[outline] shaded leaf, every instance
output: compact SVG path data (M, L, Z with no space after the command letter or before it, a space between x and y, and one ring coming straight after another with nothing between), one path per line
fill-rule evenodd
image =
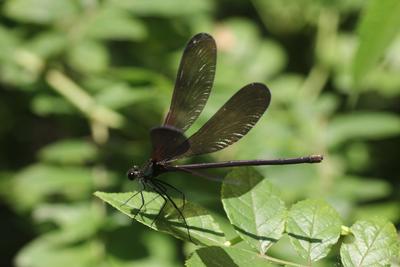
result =
M290 238L292 244L300 256L310 261L316 261L325 257L326 257L330 250L331 246L337 242L340 236L341 230L341 221L337 212L323 200L314 200L310 199L308 200L300 201L291 207L287 221L286 230Z
M98 151L94 144L83 140L76 139L72 139L68 140L66 139L46 146L39 151L39 156L41 160L51 162L63 164L82 164L89 161L92 161L96 158Z
M96 38L104 39L121 40L127 39L134 40L140 40L144 38L147 34L145 26L140 20L134 18L126 11L122 9L105 6L97 13L88 26L87 24L86 34L91 37Z
M31 208L38 203L44 201L50 196L58 194L73 199L85 198L92 188L92 174L89 169L78 167L59 167L39 164L30 166L17 173L13 179L11 187L8 196L8 201L18 209L27 209Z
M285 205L278 195L277 190L271 183L252 168L237 168L226 176L225 182L222 187L222 200L224 207L229 219L237 232L242 238L261 253L264 254L270 246L280 239L284 230L286 211Z
M211 267L230 266L235 267L245 266L249 266L250 263L252 267L259 267L278 266L273 264L263 257L263 256L253 252L237 248L221 247L212 246L208 247L197 249L186 262L185 265L188 267Z
M338 116L336 116L331 122L328 129L328 144L333 147L351 139L357 138L378 139L392 136L400 134L400 117L394 114L379 112L360 112L356 113L354 112L350 114Z
M9 29L0 25L0 61L12 61L15 49L20 43L20 41L14 33Z
M352 235L346 238L343 243L340 250L341 260L344 266L390 266L391 260L398 255L399 247L396 230L392 223L381 220L367 220L363 221L358 221L350 228Z
M400 206L398 202L394 201L388 201L386 202L382 202L366 204L359 206L354 212L354 218L361 220L365 219L368 220L371 216L372 213L374 217L394 222L396 222L400 220Z
M44 24L50 23L55 21L64 19L77 13L77 7L74 1L64 0L56 0L58 1L50 0L12 0L6 2L4 9L5 14L11 18L21 21L26 22L30 22Z
M115 109L131 106L136 103L142 101L146 100L150 100L154 101L154 96L155 92L149 88L132 88L125 84L118 83L114 83L114 84L108 87L96 95L96 99L99 104L106 106L110 108Z
M44 116L52 114L75 114L77 113L76 108L62 97L60 96L56 96L45 94L41 95L38 95L34 97L31 103L31 107L35 113L39 115Z
M28 50L30 50L42 58L48 58L62 53L67 46L67 36L61 33L57 32L45 32L40 34L39 34L32 39L27 45Z
M364 13L358 26L359 38L359 46L356 52L353 65L353 78L356 84L360 84L362 79L372 68L383 54L386 48L399 32L400 24L400 2L397 0L387 0L383 1L379 0L371 0Z
M27 85L31 85L37 79L43 63L35 56L21 48L22 41L16 33L18 31L9 30L8 28L0 26L0 80L8 84L20 86L18 89L27 90L25 91L32 89Z
M78 244L74 246L61 246L57 244L57 239L58 235L51 233L43 235L26 245L17 255L15 259L16 266L21 267L52 267L56 266L61 267L67 267L74 266L78 267L97 266L103 250L103 244L95 241Z
M75 204L41 204L34 210L33 217L36 222L54 222L59 228L52 233L57 232L57 241L61 243L74 242L85 240L95 234L103 223L103 214L101 206L88 203L79 203Z
M70 65L78 71L90 73L92 72L94 73L99 72L105 70L108 65L109 57L108 52L104 46L99 42L88 40L80 42L71 48L68 55L68 61Z
M335 193L338 197L356 201L366 201L380 198L389 195L391 191L391 187L386 180L375 178L365 177L346 176L336 182L336 185L334 189Z
M114 193L96 192L95 195L115 208L130 217L135 219L139 222L153 229L171 234L183 240L188 240L187 230L179 214L169 202L162 215L157 222L153 222L164 202L156 193L143 191L145 206L135 218L135 216L141 204L141 198L139 194L126 203L126 201L136 192L118 193ZM189 226L191 239L197 243L207 245L222 245L225 241L224 234L220 229L219 225L215 222L213 217L203 208L190 202L186 203L183 210L179 200L175 200L179 206Z
M163 0L151 0L141 1L119 0L112 0L112 3L117 6L122 7L130 11L135 14L142 15L174 16L179 15L183 16L186 15L192 15L208 11L212 8L212 2L208 0L193 0L188 2L184 0L171 0L167 1Z

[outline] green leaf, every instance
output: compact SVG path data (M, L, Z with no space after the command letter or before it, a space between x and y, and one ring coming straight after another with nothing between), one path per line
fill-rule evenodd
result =
M286 210L285 205L278 195L277 190L271 183L252 168L237 168L226 176L225 180L222 187L222 202L229 219L237 232L242 238L261 253L264 254L270 246L280 239L283 233L286 214Z
M91 237L96 233L103 223L104 214L101 206L97 203L93 204L84 202L73 204L41 204L34 210L33 217L35 221L40 223L47 222L54 222L59 228L52 233L57 232L57 242L61 243L78 242Z
M15 48L19 46L20 42L21 42L18 37L14 32L7 28L0 25L0 61L12 61L15 52Z
M259 267L278 266L271 263L265 258L263 256L253 252L241 249L236 248L220 247L212 246L201 248L196 250L186 262L185 265L188 267L209 267L234 266L238 267L242 266L246 266Z
M387 47L399 32L400 24L400 2L397 0L387 0L383 1L379 0L371 0L367 8L364 13L358 26L359 38L359 46L356 52L353 65L353 79L356 84L360 84L361 81L377 62L384 52Z
M345 176L337 181L334 190L334 195L342 199L346 199L354 201L367 201L371 200L385 197L389 195L391 191L391 187L389 183L382 179L377 178L375 179L368 177Z
M133 88L124 83L114 83L113 85L109 86L106 90L102 90L100 93L96 94L96 101L100 104L108 107L113 109L117 109L125 107L133 106L135 103L146 100L150 100L154 101L154 97L155 91L148 87L142 88L137 87Z
M104 250L104 244L97 241L87 242L76 244L75 246L67 245L59 245L57 242L58 235L51 233L41 235L41 236L23 247L18 253L15 259L16 267L52 267L56 266L61 267L68 267L73 266L77 267L98 266L99 261L99 257L101 257Z
M18 31L14 30L9 30L8 28L0 26L0 80L5 83L15 86L21 86L15 89L29 90L33 88L27 86L36 81L40 73L39 73L42 67L42 63L40 59L23 49L21 44L23 41L19 39Z
M64 196L71 199L80 199L85 198L92 188L92 172L88 169L80 167L59 167L39 164L30 166L17 173L13 179L11 187L9 191L8 200L10 203L18 209L27 209L31 208L40 202L45 201L48 197L56 194Z
M169 201L162 215L157 222L152 223L160 210L164 202L162 198L157 193L143 191L144 200L145 205L136 217L135 216L141 204L141 198L139 193L127 203L125 202L137 192L117 193L96 192L95 195L115 208L130 217L135 219L139 222L155 230L165 232L184 240L188 240L187 230L179 214ZM191 239L196 243L207 245L221 245L225 243L224 234L212 216L203 208L190 202L186 203L183 210L182 205L177 203L183 202L175 199L175 201L182 212L189 226Z
M133 13L140 15L165 16L194 15L205 12L210 11L212 6L213 2L209 0L193 0L189 1L181 0L171 0L167 1L163 0L150 0L142 1L120 0L112 0L113 5L121 7L128 10Z
M89 161L92 161L96 158L98 151L95 145L86 141L75 139L77 140L70 139L72 140L63 140L49 145L43 148L39 152L39 157L41 160L51 162L63 164L82 164Z
M338 213L323 200L315 200L310 199L301 201L292 206L289 212L286 229L292 244L301 257L305 258L308 261L316 261L325 257L329 253L331 246L337 242L340 236L341 230L341 221Z
M254 79L267 78L271 77L275 75L281 71L286 65L287 59L285 52L281 46L277 43L273 41L269 40L263 40L260 44L258 51L254 51L253 57L248 59L248 69L247 73L250 79L254 77ZM266 57L268 60L266 61Z
M63 97L55 95L45 94L39 94L34 97L31 103L31 107L34 112L40 116L44 116L52 114L75 114L77 113L76 109L70 102L66 101Z
M378 218L390 221L396 222L400 220L400 207L399 203L394 200L393 201L381 202L365 204L360 206L358 206L357 210L354 211L354 218L358 219L359 220L364 220L364 219L368 220L371 216L371 214Z
M390 266L392 260L398 255L399 247L396 230L392 223L381 220L366 220L364 221L357 221L350 229L352 234L345 239L341 247L340 252L342 262L345 267L358 266Z
M78 71L85 73L93 73L100 72L106 69L108 65L109 57L108 51L106 49L100 42L89 40L85 40L73 46L68 55L68 61L70 65Z
M62 20L76 14L78 9L74 1L64 0L56 0L58 1L50 0L11 0L6 2L4 9L5 14L9 17L23 22L30 22L42 24L46 24Z
M67 37L65 34L57 32L45 32L35 36L27 45L27 50L31 51L39 56L44 59L58 55L62 53L67 46L68 42Z
M331 147L336 146L348 140L357 138L372 139L379 139L397 135L400 134L400 117L391 113L377 112L360 112L356 113L354 112L350 114L338 116L336 116L331 122L328 129L328 142Z
M147 32L145 26L142 21L134 18L126 11L122 9L105 6L105 7L100 10L90 22L91 23L87 25L86 34L90 37L102 39L121 40L127 39L134 40L140 40L146 37Z

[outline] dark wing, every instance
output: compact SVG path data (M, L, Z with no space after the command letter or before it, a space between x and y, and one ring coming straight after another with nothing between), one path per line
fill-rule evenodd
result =
M168 125L180 129L184 132L192 125L202 111L207 101L213 84L216 65L216 45L214 39L209 35L205 33L201 33L194 36L188 43L183 54L178 71L170 108L165 120L164 125Z
M225 103L223 107L202 127L188 139L190 147L187 151L176 158L192 156L214 152L222 149L234 143L240 139L256 124L267 108L270 102L271 96L269 89L265 85L258 83L253 83L245 86L241 89Z
M189 148L189 144L184 134L180 130L170 126L163 126L154 128L150 132L150 136L153 148L152 152L151 159L157 162L167 160L185 153Z

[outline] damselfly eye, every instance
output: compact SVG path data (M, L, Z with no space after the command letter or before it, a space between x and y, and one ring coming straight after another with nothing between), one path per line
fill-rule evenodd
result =
M128 172L127 175L129 180L134 180L136 177L135 173L133 172Z
M130 168L127 173L127 176L129 180L133 180L139 177L140 176L140 172L138 167L137 166L133 166L135 167Z

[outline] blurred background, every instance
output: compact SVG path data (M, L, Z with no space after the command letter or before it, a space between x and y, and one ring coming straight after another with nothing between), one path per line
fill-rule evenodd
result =
M386 218L400 227L400 167L398 158L400 146L400 36L397 29L375 55L373 49L361 49L359 33L367 32L358 26L371 1L283 0L137 0L2 0L0 8L0 265L21 267L74 266L181 266L194 247L165 234L155 232L108 207L92 195L93 191L122 192L133 190L138 186L127 180L125 173L129 166L147 161L150 148L147 130L161 123L169 105L178 64L186 43L197 32L209 32L216 39L218 50L216 79L209 103L189 134L194 132L233 94L248 82L265 82L273 92L271 106L255 128L241 141L228 149L202 158L195 158L191 162L239 159L258 159L322 153L326 157L322 164L301 166L263 167L257 169L280 188L287 205L306 198L322 197L337 209L346 225L350 225L357 219L375 216ZM185 175L172 174L163 177L186 193L187 198L212 210L222 223L226 223L220 201L220 184ZM270 255L302 263L284 237L271 250ZM332 266L340 260L335 247L328 258L318 266ZM377 28L376 35L388 30Z

